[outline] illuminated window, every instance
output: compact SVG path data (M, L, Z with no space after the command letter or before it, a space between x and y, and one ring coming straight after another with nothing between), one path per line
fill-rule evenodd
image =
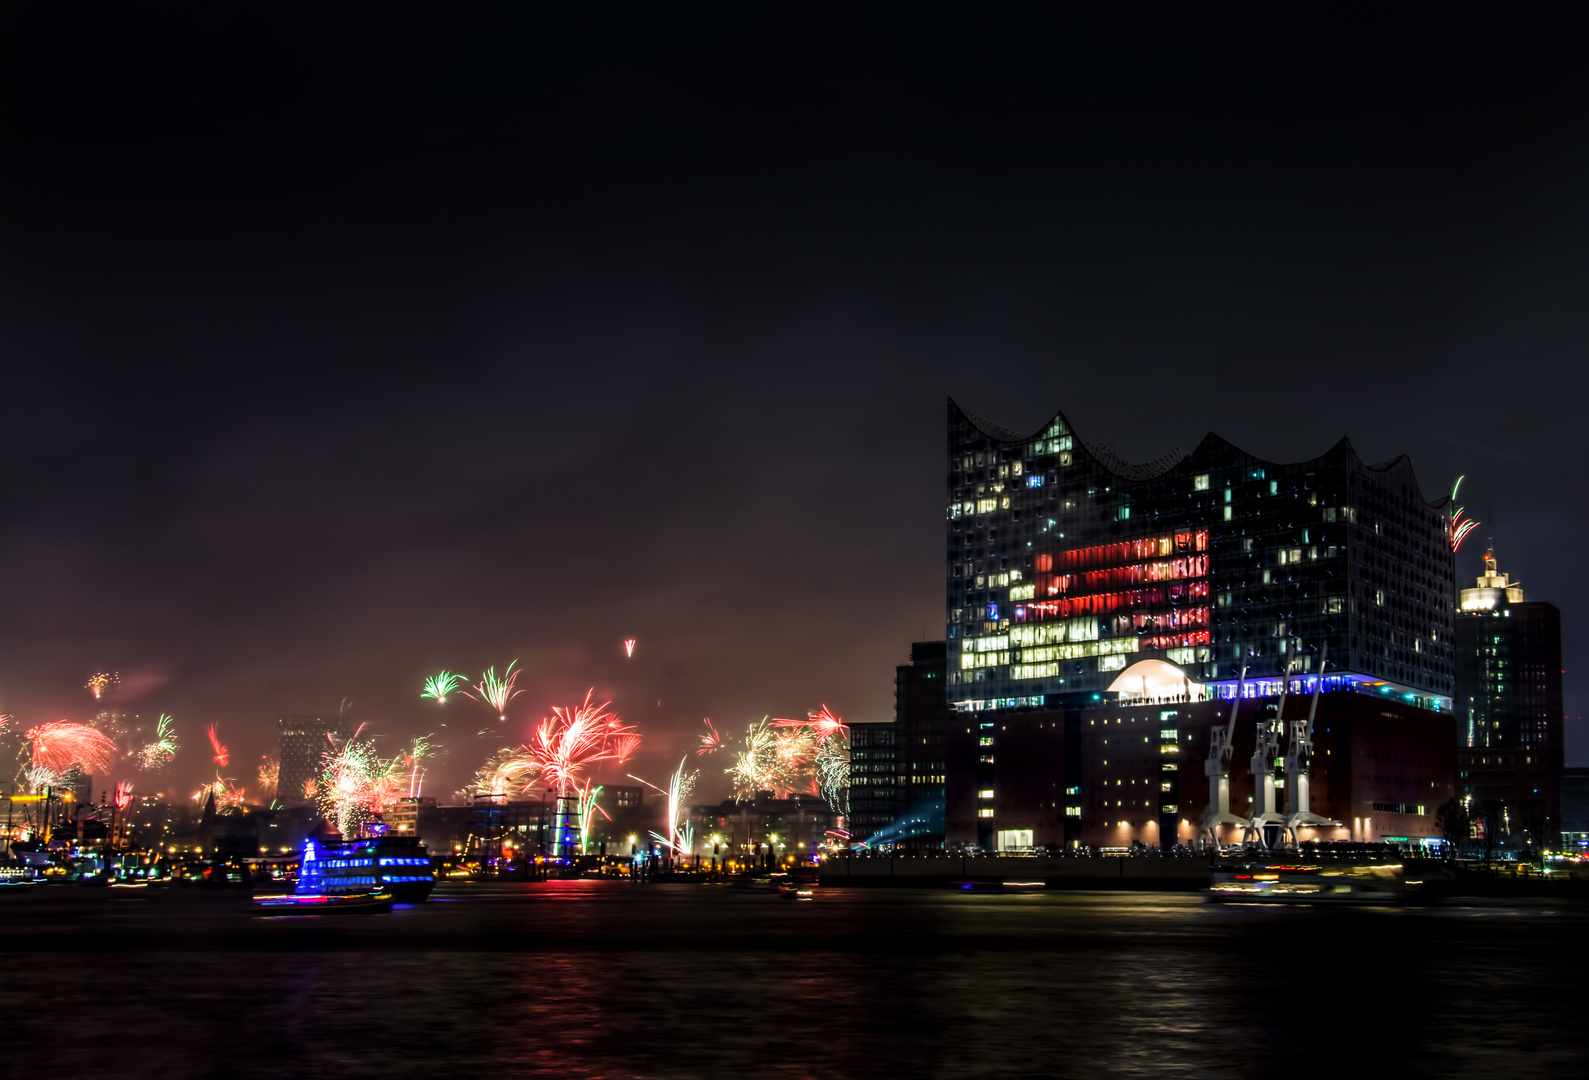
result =
M1102 656L1098 660L1098 671L1112 671L1123 670L1127 665L1125 656L1119 655Z
M1066 817L1081 817L1081 808L1074 806L1067 806L1065 810Z
M990 799L994 798L994 789L983 789L978 792L978 797L982 799Z
M1210 486L1210 474L1201 474L1194 476L1194 491L1201 491L1208 490Z
M985 807L983 808L979 808L978 813L979 818L990 818L994 817L994 809Z

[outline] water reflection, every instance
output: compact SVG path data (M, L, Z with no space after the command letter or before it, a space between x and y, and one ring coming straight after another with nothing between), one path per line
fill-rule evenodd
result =
M514 885L444 884L435 903L374 916L255 919L240 898L172 889L142 892L135 904L61 886L7 899L0 931L8 977L9 1064L83 1073L229 1075L799 1076L803 1077L1121 1075L1255 1076L1268 1072L1371 1071L1394 1059L1413 1075L1492 1076L1500 1059L1571 1073L1583 1066L1570 1015L1585 957L1585 914L1580 908L1490 905L1358 910L1205 905L1197 896L820 890L810 904L720 888L583 881ZM86 1015L106 1039L76 1039Z

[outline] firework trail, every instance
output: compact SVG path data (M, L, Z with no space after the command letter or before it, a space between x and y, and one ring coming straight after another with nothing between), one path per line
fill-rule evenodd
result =
M322 814L346 837L400 799L405 786L404 755L386 759L379 756L372 741L357 739L356 735L325 754L322 761L322 777L318 789L318 799Z
M709 718L704 718L703 722L709 730L707 734L699 736L700 746L696 752L697 756L706 756L724 747L724 741L722 737L716 730Z
M684 855L692 854L694 843L693 826L689 823L687 802L693 790L699 775L698 770L686 773L685 768L688 758L684 757L671 779L666 792L640 777L628 775L668 797L667 821L668 834L664 836L653 831L649 835L660 844Z
M229 752L226 746L219 741L216 724L211 724L208 728L208 735L213 751L213 759L218 766L222 768L227 767L229 760Z
M262 755L262 759L257 769L257 773L262 799L273 800L278 791L280 775L280 762L267 755Z
M605 788L599 785L592 788L592 782L587 780L579 793L578 811L580 844L580 853L587 853L589 836L594 820L594 814L599 812L610 821L610 816L597 805L600 794Z
M430 736L415 737L409 749L404 755L404 763L409 771L408 796L414 798L419 796L425 772L420 763L431 756L434 748L429 741Z
M113 799L113 805L118 811L127 809L131 804L135 796L130 782L122 781L117 783Z
M10 714L0 714L0 730L3 730L10 722L14 717Z
M84 688L90 690L96 700L100 700L109 687L119 683L119 673L99 672L91 676L89 680L84 684Z
M137 756L140 768L146 771L158 771L173 759L177 751L177 741L173 729L174 719L163 712L159 718L153 740L139 750Z
M632 658L637 641L636 639L625 639L623 643L627 658Z
M91 774L107 773L117 756L115 742L89 725L62 720L40 725L29 730L24 737L32 744L31 765L40 766L57 774L62 774L76 766Z
M505 711L507 703L523 692L514 688L518 673L513 670L517 662L516 660L510 663L500 679L494 674L494 667L490 668L482 675L479 683L474 684L473 688L479 697L464 690L465 696L490 704L498 711L500 720L506 720Z
M421 697L435 700L440 704L444 704L448 694L452 693L456 688L467 683L467 677L463 675L444 670L439 673L426 679L423 686Z

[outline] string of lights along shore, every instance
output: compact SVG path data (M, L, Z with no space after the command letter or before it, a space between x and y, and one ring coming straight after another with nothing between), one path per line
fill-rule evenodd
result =
M11 851L35 869L73 860L96 875L171 876L242 859L265 880L293 879L321 900L395 887L425 890L444 874L732 875L843 862L847 880L877 855L1293 852L1378 845L1421 851L1571 848L1589 840L1563 758L1559 612L1510 580L1491 549L1472 588L1456 581L1456 554L1478 525L1457 502L1462 478L1431 500L1406 456L1365 464L1345 438L1314 459L1286 464L1259 458L1210 433L1195 449L1132 465L1106 444L1089 442L1060 414L1027 436L994 424L949 401L943 639L912 643L896 672L894 716L845 719L820 701L803 715L704 719L669 773L645 777L634 766L648 733L591 689L571 703L536 702L518 661L411 676L435 730L394 743L341 711L277 716L277 754L237 762L222 723L119 706L120 674L98 670L84 683L87 716L0 721L16 753L6 829ZM469 762L473 777L453 793L427 792L427 778L442 755ZM733 792L723 803L691 803L705 773ZM205 758L198 789L174 788L186 761ZM613 635L620 680L641 643Z

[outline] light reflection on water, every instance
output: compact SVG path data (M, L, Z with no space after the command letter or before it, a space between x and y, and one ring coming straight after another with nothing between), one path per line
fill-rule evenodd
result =
M0 911L10 1065L123 1075L400 1075L916 1077L1158 1075L1216 1076L1375 1071L1389 1060L1407 1061L1403 1075L1490 1076L1501 1062L1524 1075L1583 1072L1571 1011L1587 955L1585 911L1572 906L1460 905L1427 909L1314 909L1209 905L1188 895L822 890L808 903L714 887L590 882L490 885L448 882L432 904L375 915L257 919L238 896L173 889L122 895L60 885L5 899ZM103 1037L81 1038L84 1003Z

